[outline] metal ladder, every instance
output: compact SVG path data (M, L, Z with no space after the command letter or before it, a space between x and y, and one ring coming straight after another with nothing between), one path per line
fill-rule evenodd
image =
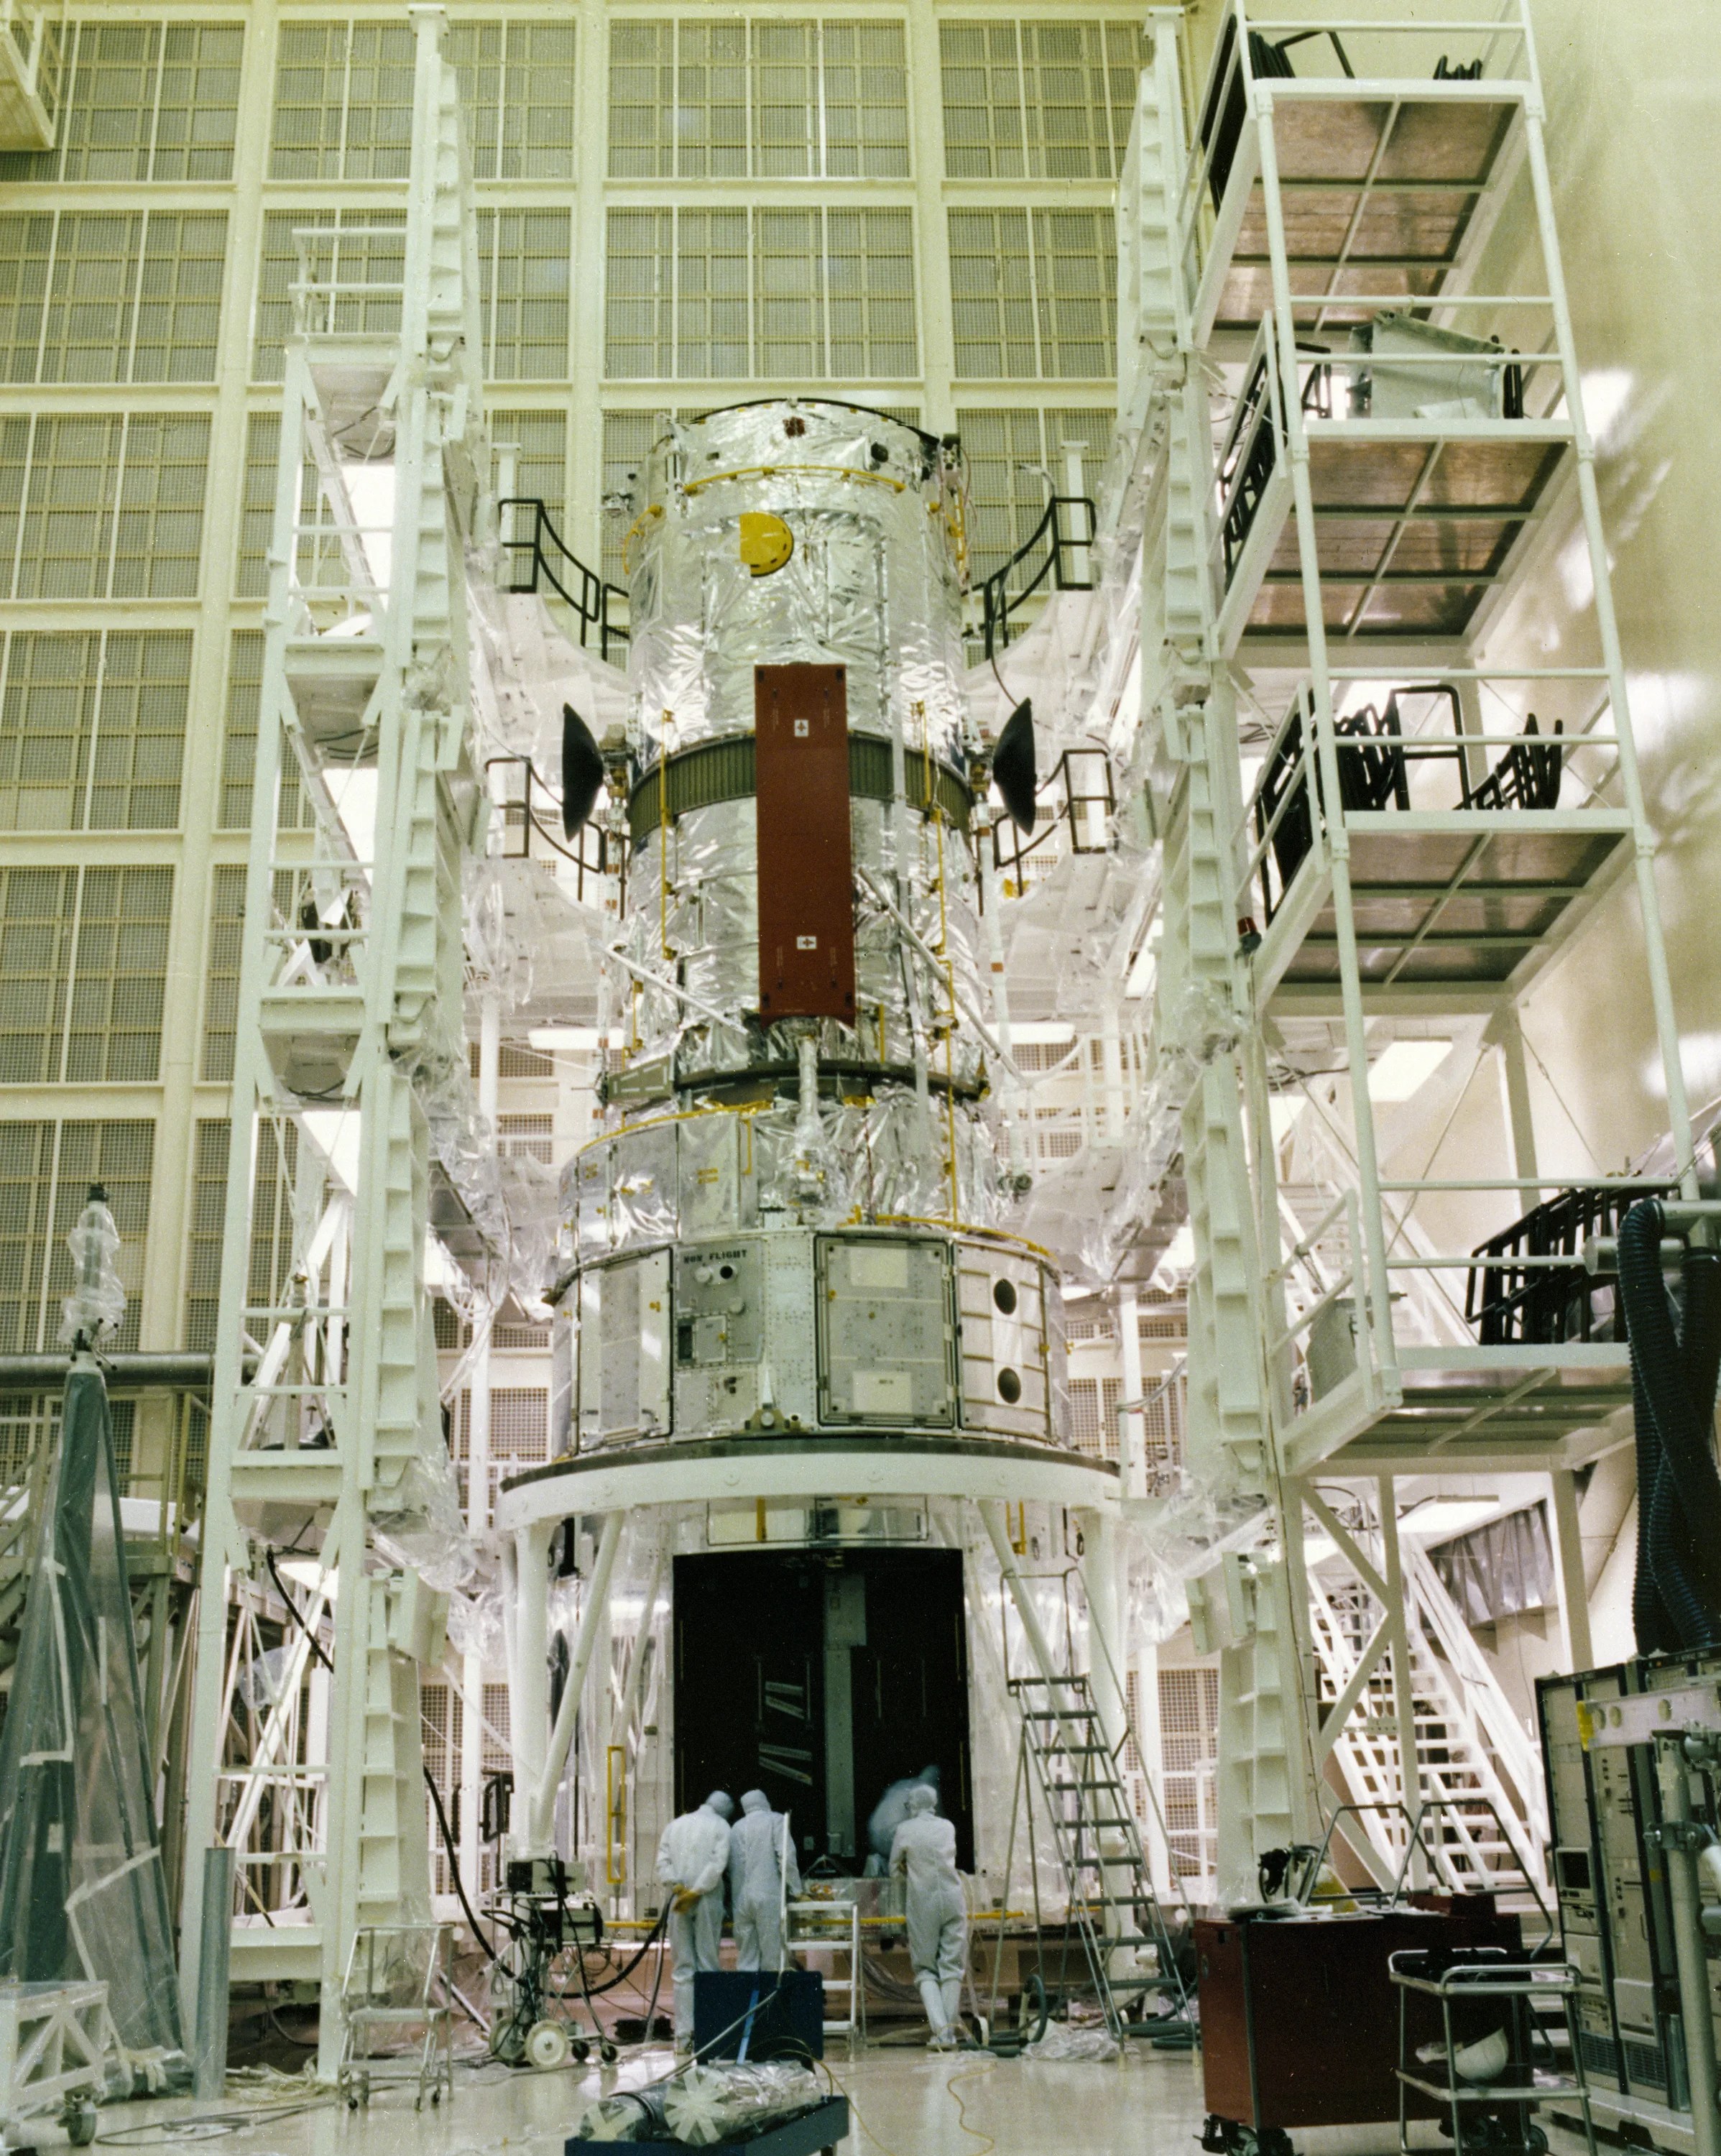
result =
M1126 2009L1130 2000L1156 1992L1173 1998L1177 2016L1186 2019L1187 1997L1176 1967L1164 1913L1148 1874L1140 1830L1085 1676L1013 1677L1009 1682L1021 1715L1023 1748L1032 1764L1064 1873L1070 1920L1078 1931L1089 1974L1109 2033L1121 2040L1127 2033ZM1155 1948L1158 1972L1149 1974L1138 1965L1140 1951Z
M851 2051L865 2033L864 1976L863 1971L859 1904L856 1902L786 1899L781 1903L785 1968L794 1968L794 1955L812 1948L848 1957L848 1976L825 1975L822 1987L827 2003L832 1992L843 1994L847 2013L833 2020L827 2012L822 2025L825 2037L846 2037Z

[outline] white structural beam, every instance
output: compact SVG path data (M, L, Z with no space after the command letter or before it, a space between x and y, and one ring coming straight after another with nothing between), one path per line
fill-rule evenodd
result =
M429 1878L420 1734L420 1666L443 1654L440 1599L377 1551L372 1529L429 1517L448 1468L424 1272L433 1158L428 1094L444 1123L465 1072L461 861L483 830L468 704L466 560L487 513L473 218L453 69L441 57L442 10L415 6L414 106L398 336L365 335L375 280L359 245L304 234L287 357L241 978L191 1758L218 1763L227 1748L223 1647L233 1581L268 1547L325 1552L305 1627L333 1605L332 1672L310 1750L291 1763L314 1800L293 1810L293 1860L264 1845L253 1782L272 1754L242 1762L232 1777L190 1776L182 1966L188 1999L196 1994L202 1851L222 1841L241 1843L236 1965L248 1979L320 1974L325 1994L319 2071L332 2076L341 2041L339 1986L356 1928L429 1916ZM289 1185L298 1233L288 1293L257 1281L251 1226L259 1162ZM321 814L310 860L290 865L273 859L284 737ZM361 840L332 809L330 763L374 776L374 824ZM279 1342L246 1370L250 1341Z

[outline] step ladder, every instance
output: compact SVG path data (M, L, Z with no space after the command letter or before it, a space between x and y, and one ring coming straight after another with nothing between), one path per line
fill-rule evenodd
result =
M1085 1675L1011 1679L1021 1718L1023 1745L1049 1822L1065 1879L1070 1921L1078 1931L1089 1974L1109 2032L1119 2041L1129 2032L1129 2005L1152 1994L1170 1999L1177 2018L1186 2019L1188 2001L1176 1963L1164 1913L1149 1876L1139 1827ZM1157 1970L1144 1968L1145 1951L1154 1948Z
M827 2012L822 2025L825 2038L846 2037L851 2055L865 2032L864 1980L862 1960L860 1907L855 1900L792 1899L782 1904L782 1927L785 1966L793 1966L796 1954L812 1948L847 1958L847 1975L826 1975L822 1982ZM846 2005L846 2014L833 2019L828 2012L832 1993L841 1995Z

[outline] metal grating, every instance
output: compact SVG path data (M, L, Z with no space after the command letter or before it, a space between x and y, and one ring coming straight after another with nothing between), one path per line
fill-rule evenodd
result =
M213 382L227 229L225 213L146 212L131 214L57 211L0 216L0 379L13 383Z
M197 1121L194 1133L184 1287L182 1345L187 1352L212 1353L217 1344L226 1187L230 1145L230 1122L226 1118L205 1118Z
M576 32L571 21L514 20L450 23L444 36L443 54L456 69L474 177L480 180L572 180L578 128L575 100Z
M564 411L503 408L491 411L488 415L492 444L509 444L514 451L513 484L498 491L542 501L559 531L566 530L568 421Z
M548 1167L553 1163L554 1116L549 1114L514 1113L498 1115L496 1127L499 1153L503 1158L530 1158Z
M1065 442L1077 441L1084 449L1084 475L1097 475L1109 449L1115 418L1111 408L1016 408L958 409L956 421L966 462L967 494L965 509L971 579L977 583L1004 565L1030 537L1045 514L1050 474L1063 491ZM1047 1050L1040 1068L1050 1068L1069 1055L1067 1045Z
M61 180L90 184L223 182L233 178L244 25L239 22L106 22L85 18L64 28L66 93L61 106L54 150L0 155L0 180L15 182Z
M909 210L737 208L612 209L607 219L606 372L613 378L863 380L910 377L918 372L912 214Z
M1216 1867L1216 1767L1218 1748L1219 1683L1216 1668L1176 1667L1159 1671L1160 1717L1163 1774L1162 1797L1172 1869L1184 1876L1212 1877Z
M148 1082L157 1079L173 880L172 868L13 868L0 870L0 1084Z
M1092 209L1046 210L1004 208L950 209L948 221L956 376L966 379L1106 379L1115 365L1116 291L1115 231L1111 213Z
M0 594L16 599L191 598L197 588L210 424L207 413L116 413L100 415L18 416L0 420Z
M204 958L204 1007L200 1076L204 1082L230 1082L233 1075L238 993L242 957L247 870L243 865L224 865L215 867L212 878L208 934Z
M192 643L189 632L14 632L0 642L0 830L172 830L178 823Z
M154 1124L149 1121L44 1121L0 1122L0 1353L40 1353L54 1348L60 1321L60 1301L73 1287L72 1260L64 1240L85 1203L90 1183L101 1181L123 1240L118 1267L129 1298L126 1312L114 1344L120 1352L136 1348L139 1340L140 1295L146 1267Z
M399 181L407 177L414 59L412 28L396 16L286 22L277 53L269 177L290 181ZM576 27L571 22L492 18L451 23L444 35L444 55L455 68L474 177L480 180L570 180L574 177L577 124L575 90Z
M266 1116L259 1118L253 1194L247 1300L251 1306L274 1306L280 1302L292 1270L295 1193L300 1147L298 1127L289 1121L279 1122Z
M264 638L262 630L242 629L233 632L230 644L218 826L223 829L248 829L251 824L257 730L259 718ZM315 814L301 783L296 757L284 740L280 759L276 825L280 831L313 829Z
M341 182L404 179L410 156L415 36L408 23L372 19L289 21L279 29L269 177L273 179Z
M954 178L1104 181L1120 174L1133 121L1143 41L1137 23L1127 20L1094 21L1022 20L1015 22L946 21L940 30L946 177Z
M615 21L610 34L608 175L614 179L837 178L905 178L910 172L904 31L900 21L643 18Z
M569 213L564 209L480 209L478 213L478 254L486 377L492 381L566 380L569 372L569 298L572 245Z

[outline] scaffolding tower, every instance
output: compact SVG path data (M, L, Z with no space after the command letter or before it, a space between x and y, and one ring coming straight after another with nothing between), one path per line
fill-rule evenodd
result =
M233 1965L236 1980L314 1979L335 2000L356 1929L428 1917L430 1883L420 1729L419 1668L440 1660L443 1605L417 1571L378 1549L376 1533L447 1524L453 1505L427 1283L451 1217L489 1233L480 1192L463 1187L458 1132L469 1112L463 1010L462 865L483 844L487 805L474 750L467 634L467 558L489 536L490 465L484 425L471 187L440 8L412 7L417 59L405 233L305 231L287 357L245 916L190 1755L182 1984L195 1996L204 1850L231 1845L237 1873ZM277 842L283 754L293 758L317 819L308 858ZM253 1229L277 1182L292 1226L290 1260L278 1267ZM265 1605L282 1630L284 1669L258 1655L255 1619ZM323 2016L318 2071L332 2079L341 2048L338 2015ZM228 1743L237 1706L249 1723L244 1753Z
M1601 513L1544 146L1544 102L1524 0L1447 8L1432 27L1387 0L1269 12L1228 0L1205 68L1191 66L1183 13L1157 8L1120 201L1119 451L1102 507L1102 545L1126 566L1117 618L1135 639L1136 675L1115 635L1109 680L1140 685L1132 775L1165 861L1154 1032L1162 1076L1173 1065L1191 1229L1186 1464L1212 1500L1271 1507L1278 1529L1249 1554L1222 1556L1192 1598L1199 1640L1221 1650L1221 1892L1251 1892L1262 1849L1313 1838L1324 1759L1389 1668L1392 1795L1413 1810L1439 1799L1439 1776L1416 1748L1418 1598L1404 1594L1395 1477L1528 1469L1548 1475L1574 1654L1588 1658L1572 1471L1600 1452L1631 1394L1624 1334L1580 1253L1645 1188L1696 1189L1693 1150ZM1519 1009L1526 990L1620 879L1634 885L1671 1141L1662 1173L1561 1185L1537 1164ZM1502 1077L1500 1130L1445 1175L1389 1166L1403 1136L1381 1128L1386 1050L1458 1038ZM1323 1701L1302 1545L1315 1476L1358 1479L1376 1507L1370 1551L1339 1529L1386 1607L1359 1654L1328 1640ZM1554 664L1517 600L1565 535L1575 616Z

